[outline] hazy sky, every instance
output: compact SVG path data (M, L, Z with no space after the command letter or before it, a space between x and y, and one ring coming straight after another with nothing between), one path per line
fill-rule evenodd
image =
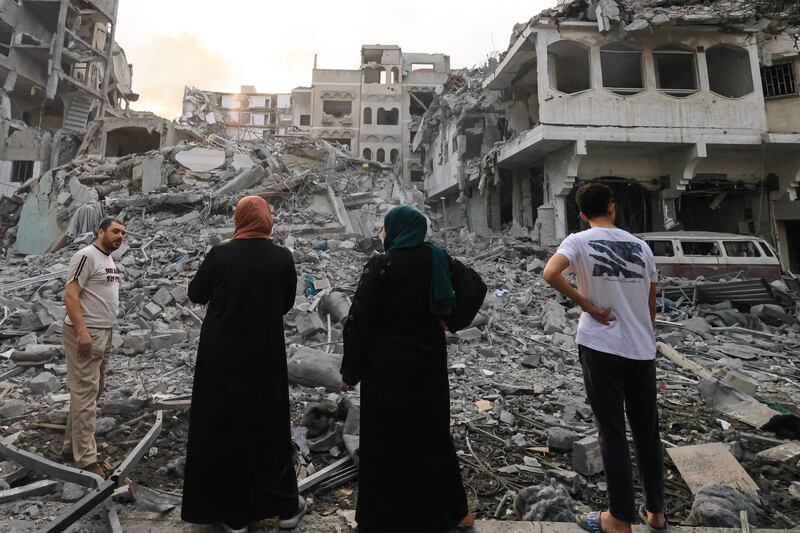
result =
M318 68L358 68L361 44L396 44L406 52L449 54L452 68L473 66L485 62L488 53L506 51L514 23L527 21L542 9L555 5L555 0L496 0L492 2L466 0L400 0L396 2L353 0L338 3L327 0L284 1L248 0L121 0L116 39L126 51L128 61L133 64L134 91L142 95L133 109L152 111L171 119L180 115L184 84L210 90L237 91L242 84L255 85L260 92L288 92L295 86L310 85L314 54L318 55Z

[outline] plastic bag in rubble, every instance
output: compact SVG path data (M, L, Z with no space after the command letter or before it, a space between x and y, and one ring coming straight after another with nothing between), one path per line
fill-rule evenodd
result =
M514 507L516 515L521 521L574 522L577 513L576 504L565 488L554 480L551 480L550 485L546 486L535 485L521 490L515 500Z

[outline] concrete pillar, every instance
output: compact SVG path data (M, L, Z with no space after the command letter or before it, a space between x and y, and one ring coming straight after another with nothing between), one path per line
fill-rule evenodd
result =
M499 230L501 226L501 206L499 189L493 186L490 190L487 200L487 219L492 230Z
M554 238L559 242L565 238L567 234L567 208L566 210L567 195L556 194L553 201L554 213Z
M521 181L522 203L522 225L529 228L534 225L534 219L533 215L534 209L539 206L533 206L531 172L529 168L525 168L522 172Z
M513 171L512 184L512 220L514 224L520 226L524 225L522 220L523 218L522 212L523 208L522 181L520 168L515 168Z

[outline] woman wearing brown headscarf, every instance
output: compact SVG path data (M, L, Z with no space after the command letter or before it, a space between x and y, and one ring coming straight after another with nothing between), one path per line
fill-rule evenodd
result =
M182 517L186 522L223 525L227 531L247 531L247 524L269 518L284 528L294 527L305 510L305 502L298 494L293 462L283 317L294 305L297 279L292 254L272 241L272 217L269 206L263 198L249 195L238 202L234 218L236 228L233 239L212 247L189 285L189 297L195 303L208 304L199 342L191 406L182 510Z

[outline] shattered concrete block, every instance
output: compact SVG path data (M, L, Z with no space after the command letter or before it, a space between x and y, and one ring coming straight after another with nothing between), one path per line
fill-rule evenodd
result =
M148 330L133 330L126 333L124 340L124 346L134 350L137 352L143 352L147 348L151 332Z
M458 332L457 335L460 340L471 341L478 340L482 337L482 333L480 329L473 327Z
M5 419L18 417L23 415L28 412L29 408L28 404L20 400L12 399L5 399L0 407L0 419Z
M687 329L694 333L701 335L710 332L712 326L702 317L697 316L681 322L684 326Z
M149 346L151 350L155 351L169 348L187 339L187 332L184 330L169 330L164 332L159 331L153 334L150 338Z
M765 450L758 453L757 456L763 460L783 463L794 462L800 458L800 446L797 442L791 441Z
M48 423L64 425L67 421L69 413L69 405L65 405L64 407L48 412L45 418Z
M544 307L542 317L542 321L544 332L549 335L555 333L563 333L566 320L566 311L564 307L553 300L546 300L544 303Z
M318 314L311 312L300 312L296 318L296 324L299 334L305 339L319 333L326 331L326 328Z
M338 372L341 365L342 356L338 354L328 353L306 347L300 347L289 359L287 365L289 381L295 384L313 387L324 387L331 392L340 390L342 375Z
M153 302L150 302L144 305L140 313L143 317L149 320L152 320L156 318L161 314L162 310L160 306Z
M167 306L173 302L173 297L170 291L164 287L160 287L157 291L152 297L152 301L154 302L163 308Z
M121 416L127 418L133 415L138 415L145 404L145 400L130 398L120 398L118 397L105 400L101 406L102 413L105 415L110 415Z
M40 310L31 312L20 317L21 327L24 330L35 331L44 329L55 321L45 310L41 309Z
M86 492L85 488L79 485L69 482L64 482L62 486L60 498L63 501L67 503L74 503L83 498Z
M556 346L560 347L566 350L577 350L577 345L576 345L573 337L562 333L557 332L552 335L552 343Z
M572 463L573 469L583 475L590 476L603 471L603 463L600 448L600 444L599 439L595 436L588 436L573 443Z
M528 354L521 362L522 366L529 368L536 368L540 365L541 361L541 354L537 353L538 352L534 352Z
M178 304L183 304L187 302L188 298L188 291L186 287L182 285L177 286L171 289L170 293L174 301Z
M575 442L581 438L581 435L573 431L559 427L550 427L546 429L547 437L547 444L550 449L561 451L571 451Z
M28 386L34 394L43 395L43 394L57 391L61 385L61 380L56 376L48 372L42 372L28 382Z
M111 417L103 417L96 420L96 424L95 433L102 436L112 431L117 425L117 423L115 419Z
M748 376L735 370L730 370L722 380L722 383L742 392L750 396L755 396L758 389L759 384Z

